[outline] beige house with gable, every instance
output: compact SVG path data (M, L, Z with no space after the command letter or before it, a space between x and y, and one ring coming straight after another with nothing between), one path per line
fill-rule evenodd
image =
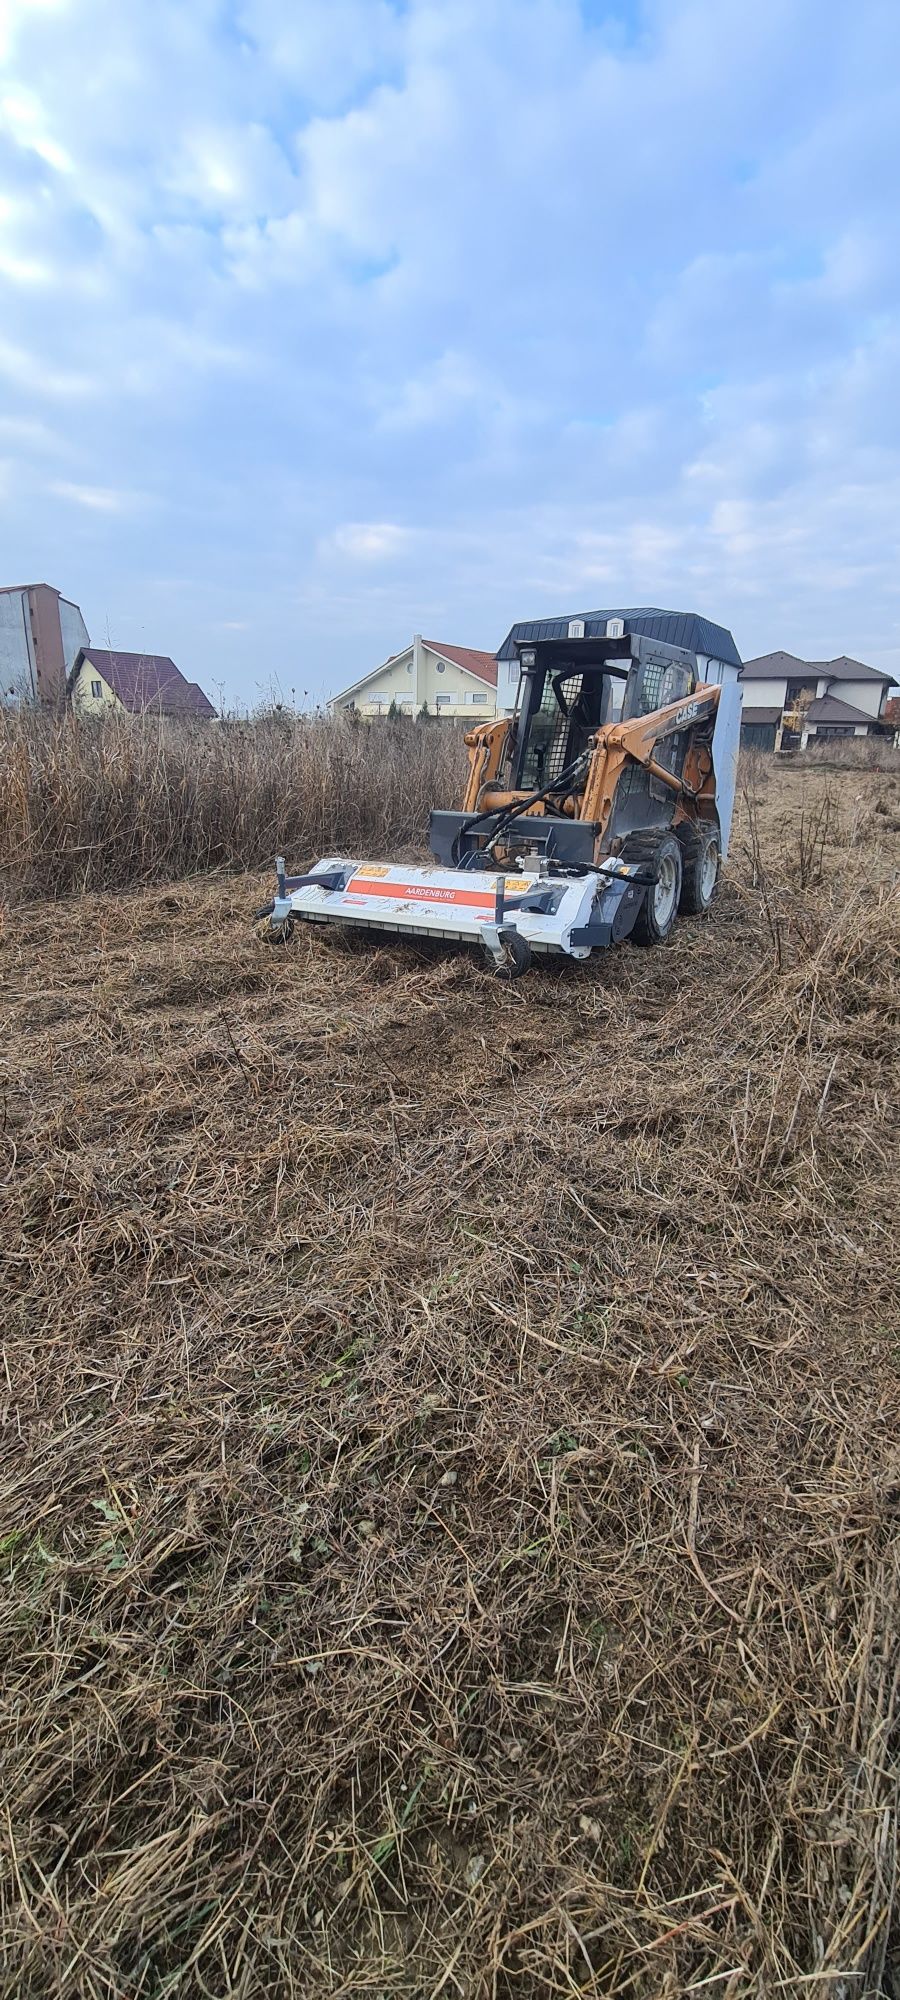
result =
M497 696L497 662L494 654L470 648L429 641L417 634L408 647L337 694L328 703L329 710L353 709L365 716L386 715L393 701L397 712L417 717L425 706L430 715L475 721L495 719Z

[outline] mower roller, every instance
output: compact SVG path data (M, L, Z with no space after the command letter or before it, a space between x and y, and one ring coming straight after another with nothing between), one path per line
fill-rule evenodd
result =
M727 850L735 789L742 695L736 679L704 684L696 653L639 635L546 639L517 646L520 676L515 714L467 732L469 776L461 809L432 811L429 842L436 866L420 867L330 856L299 875L290 875L278 857L276 895L262 915L272 937L284 936L299 921L339 924L482 945L499 977L512 978L525 971L536 952L582 957L628 937L642 944L664 943L680 910L700 915L710 907Z

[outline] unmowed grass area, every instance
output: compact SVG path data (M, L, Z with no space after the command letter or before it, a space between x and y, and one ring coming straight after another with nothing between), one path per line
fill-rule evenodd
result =
M194 724L156 719L52 717L21 711L0 716L0 883L9 895L59 894L178 879L215 868L259 869L281 851L302 862L337 848L349 854L394 850L422 840L430 806L455 803L464 780L466 756L461 729L451 724L378 721L371 725L345 717L273 715L256 721Z
M0 1991L11 2000L439 1996L881 2000L900 1991L896 1897L900 1557L900 1260L897 1243L900 986L900 784L895 773L760 765L745 766L731 868L712 916L681 921L668 948L543 967L503 988L468 954L301 932L288 946L263 946L247 919L270 877L221 874L10 907L2 939L0 1642ZM300 819L298 849L355 847L360 826ZM398 765L398 840L415 838L418 801ZM259 812L260 868L273 843Z

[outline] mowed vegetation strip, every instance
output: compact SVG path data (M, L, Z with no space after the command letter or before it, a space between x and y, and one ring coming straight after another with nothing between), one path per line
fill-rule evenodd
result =
M499 987L474 956L301 933L286 949L263 946L246 918L268 883L227 878L12 910L3 936L2 1484L2 1991L11 1996L315 1995L744 1995L888 1993L896 1829L899 1472L897 1174L900 787L892 773L777 774L754 763L741 796L733 869L713 917L679 923L670 948L539 968L514 988Z

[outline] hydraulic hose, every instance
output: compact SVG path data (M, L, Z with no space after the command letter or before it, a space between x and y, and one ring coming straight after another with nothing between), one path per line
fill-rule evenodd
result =
M555 793L564 793L571 789L573 782L589 767L591 752L586 750L550 784L536 791L502 810L486 847L478 852L478 856L488 853L496 838L515 819L528 811L532 806L545 800ZM472 863L460 862L460 844L464 836L495 818L495 813L489 810L470 817L459 829L453 843L451 851L454 866L473 865L477 856L473 856Z

